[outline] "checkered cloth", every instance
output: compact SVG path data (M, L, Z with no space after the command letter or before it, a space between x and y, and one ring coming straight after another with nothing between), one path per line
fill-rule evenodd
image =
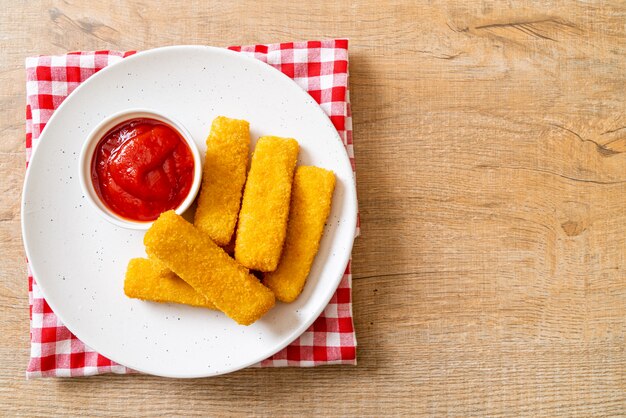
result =
M228 48L260 60L278 69L290 77L313 97L328 115L339 133L354 168L351 115L348 86L348 40L332 40L259 45ZM85 376L111 372L121 374L134 372L106 358L85 345L68 330L49 307L29 268L28 280L31 327L31 356L27 371L27 378ZM27 163L45 125L59 105L77 86L102 68L120 61L135 52L96 51L71 53L64 55L27 58L26 155ZM271 357L258 363L256 367L311 366L330 364L356 364L356 340L353 326L351 296L351 270L348 262L342 281L330 302L318 319L293 343Z

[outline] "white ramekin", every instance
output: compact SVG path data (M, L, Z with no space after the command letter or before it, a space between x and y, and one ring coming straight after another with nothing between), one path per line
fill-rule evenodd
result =
M126 228L140 230L146 230L152 225L153 221L145 222L135 221L121 217L114 212L102 202L94 187L91 174L93 157L97 146L101 139L114 127L128 120L139 118L155 119L168 125L177 130L189 147L193 156L194 164L193 182L188 194L181 204L175 209L176 214L181 214L187 210L193 202L199 190L202 176L202 162L198 148L191 135L179 122L154 110L144 109L128 109L109 116L97 125L87 137L81 151L79 159L79 179L81 187L86 198L100 215L105 219L115 225Z

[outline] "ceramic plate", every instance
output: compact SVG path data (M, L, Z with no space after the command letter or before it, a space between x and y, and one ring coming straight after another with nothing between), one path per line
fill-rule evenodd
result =
M131 56L95 74L72 93L54 114L43 131L27 171L22 204L22 225L25 247L33 274L51 308L74 334L89 346L114 361L141 372L170 377L202 377L230 372L256 363L274 354L298 337L319 315L338 286L351 252L356 224L356 193L350 163L337 132L316 102L289 78L268 65L238 53L218 48L191 46L178 46L151 50ZM238 325L222 313L179 305L151 303L127 298L122 291L126 264L130 258L146 256L142 242L144 232L119 228L102 219L83 197L78 179L78 156L82 145L92 128L107 116L128 108L150 108L171 116L187 127L203 154L211 122L218 114L250 121L252 142L264 134L296 138L301 146L299 165L314 165L333 170L338 178L332 208L319 251L303 292L296 302L289 304L278 303L265 317L248 327Z

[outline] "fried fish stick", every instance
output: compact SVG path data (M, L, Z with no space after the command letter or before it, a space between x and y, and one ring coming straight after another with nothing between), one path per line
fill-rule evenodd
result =
M156 257L175 273L211 302L220 310L240 324L248 325L256 321L275 305L275 297L271 290L264 286L242 266L232 259L205 234L170 210L160 215L143 237L146 251L151 257Z
M335 177L333 172L321 168L308 166L301 166L296 169L292 191L292 197L287 230L287 235L283 252L278 268L274 272L266 273L263 282L274 292L277 299L284 302L292 302L298 297L302 290L319 247L325 223L329 214L335 185Z
M124 287L124 292L128 297L157 302L171 302L212 309L216 309L214 305L203 296L195 291L192 287L167 268L164 268L152 260L141 258L134 258L129 261L125 278Z
M299 148L297 141L293 139L274 137L262 137L258 141L252 157L251 166L245 188L236 236L235 251L235 259L247 268L266 272L275 270L279 261L286 234L286 230L294 168L296 164Z
M249 124L246 120L230 119L219 115L213 122L210 133L206 142L207 147L205 157L203 180L198 200L198 205L195 214L194 225L203 232L207 233L212 240L220 246L224 246L229 243L234 232L240 207L242 192L246 177L250 141Z

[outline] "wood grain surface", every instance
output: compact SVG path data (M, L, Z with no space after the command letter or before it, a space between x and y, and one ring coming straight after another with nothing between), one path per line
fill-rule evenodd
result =
M322 415L345 416L419 415L480 416L625 416L626 410L626 4L622 1L483 1L421 2L375 1L259 2L41 1L4 1L0 5L0 276L0 416L133 416ZM25 167L24 150L25 56L95 49L142 49L175 44L229 45L327 38L350 37L350 67L359 196L363 228L354 250L354 293L359 365L308 369L255 369L210 379L170 380L147 376L102 376L93 378L24 380L29 350L27 283L19 221L19 203Z

